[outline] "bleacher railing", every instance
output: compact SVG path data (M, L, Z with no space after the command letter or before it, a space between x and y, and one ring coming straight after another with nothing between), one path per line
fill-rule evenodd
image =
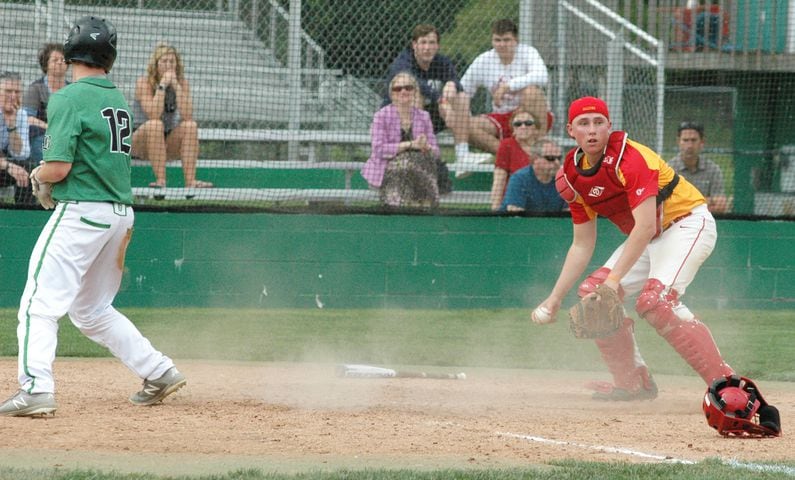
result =
M733 200L731 215L795 218L795 137L795 118L784 106L795 102L795 24L786 2L663 0L656 1L576 0L494 2L490 0L404 0L399 2L292 0L26 0L0 3L4 27L0 33L0 68L22 73L24 87L40 76L35 52L45 41L61 41L73 17L96 12L113 20L121 32L120 55L111 77L131 100L136 79L143 74L153 46L160 41L172 42L182 53L192 88L200 141L199 176L216 184L217 192L183 191L180 161L169 163L167 195L149 189L153 174L145 161L137 160L132 172L140 207L192 209L232 207L291 210L318 208L343 212L364 208L379 211L381 204L355 169L369 157L369 126L374 112L381 106L386 68L408 43L411 28L420 23L433 23L441 33L441 52L453 60L461 76L477 55L491 48L489 26L497 18L511 18L519 24L520 40L537 48L551 72L547 93L555 118L551 137L568 147L565 131L566 108L572 99L588 93L608 99L615 125L670 159L677 153L676 126L684 119L702 122L707 131L705 153L723 168L727 193ZM493 166L478 166L469 177L457 180L451 134L440 134L442 156L451 170L453 193L442 199L440 211L490 213L488 201ZM473 114L484 112L489 104L488 92L480 92L473 100Z

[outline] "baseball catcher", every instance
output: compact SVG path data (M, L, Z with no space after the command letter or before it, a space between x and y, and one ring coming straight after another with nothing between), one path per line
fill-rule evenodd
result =
M597 220L601 217L614 224L627 237L601 267L586 277L579 286L578 293L582 300L570 310L571 330L577 338L593 338L613 378L613 383L599 386L593 396L596 400L615 401L650 400L658 396L658 390L639 351L634 335L634 321L625 314L622 299L636 293L635 310L693 369L709 386L738 374L724 361L708 327L680 300L702 266L713 251L718 237L715 221L702 194L685 178L680 176L652 149L629 138L625 131L613 131L607 104L598 97L582 97L569 104L567 132L576 142L576 147L568 152L556 180L557 191L569 205L573 226L573 238L553 291L533 310L532 319L537 324L551 323L561 306L562 300L575 285L591 261L597 242ZM739 388L748 395L748 400L759 401L759 406L741 415L728 412L719 406L717 391L710 400L710 423L730 432L747 424L755 414L764 419L751 431L778 432L780 428L752 382L739 376L744 382ZM743 420L742 425L717 423L721 415Z

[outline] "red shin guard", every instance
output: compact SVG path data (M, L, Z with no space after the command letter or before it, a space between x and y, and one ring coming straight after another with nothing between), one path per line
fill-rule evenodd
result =
M714 380L735 374L734 370L724 361L707 326L694 317L687 319L679 318L673 308L679 305L677 292L673 289L663 296L666 287L658 280L650 278L644 286L643 290L637 298L636 311L653 326L656 330L702 378L710 386Z
M644 363L637 348L634 336L634 323L631 318L626 318L621 328L612 336L594 340L600 351L602 357L613 377L615 387L634 392L643 387L648 387L649 376L647 368Z
M631 318L626 318L623 324L615 334L608 337L594 340L600 351L602 358L613 377L615 387L632 392L638 391L642 387L649 387L649 374L637 348L634 336L634 323ZM599 285L605 281L611 270L605 267L601 267L588 276L581 284L578 289L579 296L583 297L594 291ZM624 291L619 287L619 296L623 299Z

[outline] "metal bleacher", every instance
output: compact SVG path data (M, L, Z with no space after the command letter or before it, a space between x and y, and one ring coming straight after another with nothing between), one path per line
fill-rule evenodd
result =
M150 172L147 162L133 162L134 195L143 201L160 196L168 199L191 198L207 200L338 201L377 201L377 194L351 179L358 176L359 162L328 158L323 147L341 145L346 151L357 151L359 158L369 150L369 125L373 113L380 105L381 98L362 82L337 70L320 67L306 67L301 70L301 92L297 99L290 87L290 72L244 22L228 12L73 6L65 5L63 24L55 28L58 42L66 35L70 21L87 14L102 16L113 22L119 34L118 57L109 76L130 101L134 97L135 81L144 73L150 56L156 44L163 41L175 46L181 54L194 99L194 117L199 124L199 142L248 142L254 145L294 142L300 146L300 158L275 158L267 161L244 158L224 158L210 161L200 153L199 173L225 179L211 189L168 188L165 193L148 187ZM0 29L0 56L3 60L3 69L20 71L25 86L41 75L36 59L38 48L47 41L44 27L39 23L43 12L30 4L0 3L2 18L14 18ZM311 176L315 172L316 184L296 188L288 183L275 185L270 180L276 171L300 171ZM456 192L442 199L442 203L488 203L488 192ZM300 102L302 126L299 130L288 130L290 104ZM168 164L170 185L179 186L179 161ZM324 181L332 169L344 174L345 182ZM251 181L236 181L234 177L250 177L253 171L262 182L254 186ZM493 165L478 166L476 176L490 175ZM450 147L453 138L442 136L439 144Z
M65 5L63 24L54 29L58 32L50 41L61 41L67 32L69 21L89 13L109 19L116 27L119 34L119 54L110 76L129 99L133 98L136 79L143 74L154 46L161 41L174 45L180 52L193 93L195 117L202 127L270 128L287 124L290 104L300 102L303 117L321 126L328 113L347 97L342 85L350 86L354 81L343 77L340 70L324 68L302 68L302 93L294 99L289 84L289 71L244 22L227 12L72 6ZM35 21L43 15L33 4L0 3L0 14L5 21L0 33L0 66L5 70L21 72L25 86L41 75L36 59L37 51L46 40L44 27ZM347 118L344 126L366 129L371 117L363 112L357 119ZM357 96L369 97L368 105L376 105L379 99L375 93L359 91Z

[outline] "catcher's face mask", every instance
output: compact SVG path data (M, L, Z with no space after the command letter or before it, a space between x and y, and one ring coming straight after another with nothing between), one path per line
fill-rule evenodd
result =
M773 406L766 403L755 384L745 377L733 376L716 380L708 389L703 400L703 408L708 424L724 436L753 437L779 436L781 432L779 411Z

